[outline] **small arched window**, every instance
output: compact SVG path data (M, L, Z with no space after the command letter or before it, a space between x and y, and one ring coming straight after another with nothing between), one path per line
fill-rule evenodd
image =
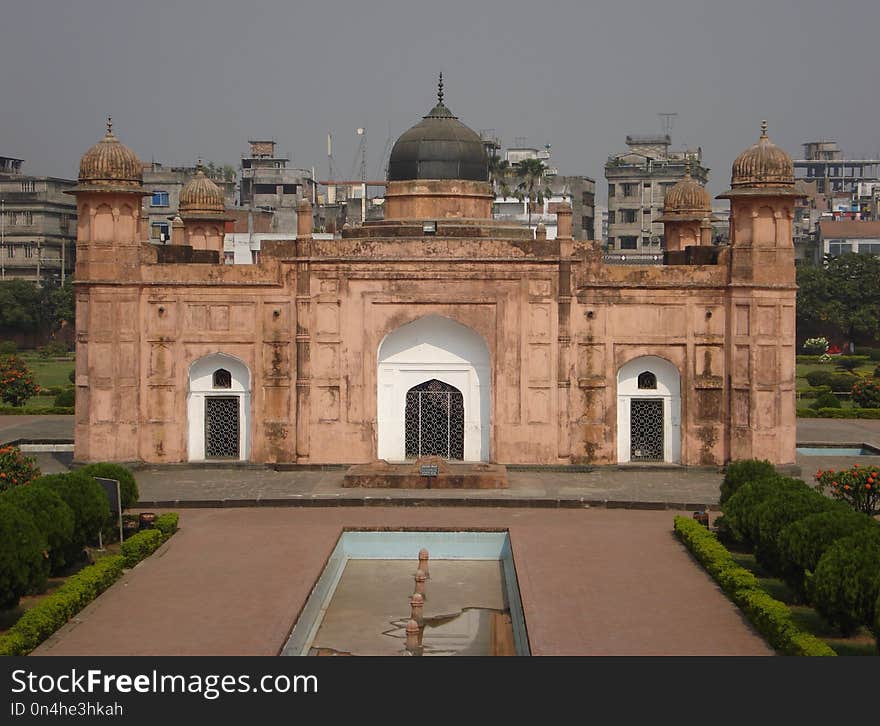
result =
M657 387L657 382L656 375L648 370L639 374L638 379L638 389L646 389L655 390Z
M222 368L216 370L213 375L213 387L219 389L230 389L232 381L230 372Z

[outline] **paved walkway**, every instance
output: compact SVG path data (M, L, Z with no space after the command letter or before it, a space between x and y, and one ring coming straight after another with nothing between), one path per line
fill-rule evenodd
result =
M349 489L342 487L343 469L279 471L260 467L199 466L142 468L137 473L141 504L147 508L217 506L360 506L399 504L418 506L469 505L523 507L583 507L587 506L691 509L715 508L722 476L719 469L597 467L591 472L542 469L509 472L509 490L439 490ZM797 440L802 443L824 442L871 443L880 447L880 420L799 419ZM72 436L72 417L58 416L34 417L0 416L0 438L62 439ZM842 468L855 463L880 467L880 457L797 457L803 476L809 478L817 469ZM70 465L71 453L44 453L36 455L42 471L49 473L64 471Z
M509 529L532 653L536 655L767 655L773 653L751 629L738 611L672 534L673 511L499 509L495 508L256 508L183 510L180 531L153 556L142 562L34 652L38 655L90 655L225 654L274 655L280 652L343 527L503 527ZM409 609L404 592L401 616ZM425 614L430 616L430 592Z

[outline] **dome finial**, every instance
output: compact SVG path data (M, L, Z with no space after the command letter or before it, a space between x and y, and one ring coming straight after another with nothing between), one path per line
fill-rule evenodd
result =
M438 98L438 102L441 106L443 103L443 99L444 95L443 88L443 76L442 71L439 73L438 90L437 96Z
M767 133L768 123L766 119L761 121L761 139L766 139L768 138Z
M692 160L690 157L686 157L685 162L685 178L691 178L692 174L691 169L692 171Z
M112 136L112 127L113 125L112 118L113 117L108 115L106 125L106 132L108 136Z

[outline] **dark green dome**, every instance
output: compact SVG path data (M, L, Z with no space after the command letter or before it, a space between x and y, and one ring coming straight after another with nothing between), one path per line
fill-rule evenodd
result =
M388 181L427 180L451 179L489 182L488 158L484 146L478 134L458 120L442 102L442 85L437 105L417 124L401 135L392 148L388 166Z

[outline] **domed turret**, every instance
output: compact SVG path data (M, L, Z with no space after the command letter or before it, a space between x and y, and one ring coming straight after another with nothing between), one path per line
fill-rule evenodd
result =
M665 194L663 217L681 219L688 218L701 220L705 217L711 215L711 198L705 187L691 176L690 167L688 164L685 176Z
M223 192L213 181L206 176L200 163L196 175L182 188L179 198L179 211L185 215L210 215L223 214L225 210L225 201Z
M489 181L488 158L479 135L458 120L443 102L443 86L441 73L438 89L438 102L421 121L399 137L391 151L388 168L388 181L435 180L465 180L483 182Z
M788 196L800 196L794 189L794 168L792 158L783 150L771 142L767 134L767 121L762 121L762 134L757 142L738 156L732 165L731 189L718 197L729 198L736 196L775 195Z
M81 159L78 179L80 187L116 189L139 189L142 185L142 164L136 154L118 140L112 132L112 119L108 117L106 134L99 142L85 153Z

